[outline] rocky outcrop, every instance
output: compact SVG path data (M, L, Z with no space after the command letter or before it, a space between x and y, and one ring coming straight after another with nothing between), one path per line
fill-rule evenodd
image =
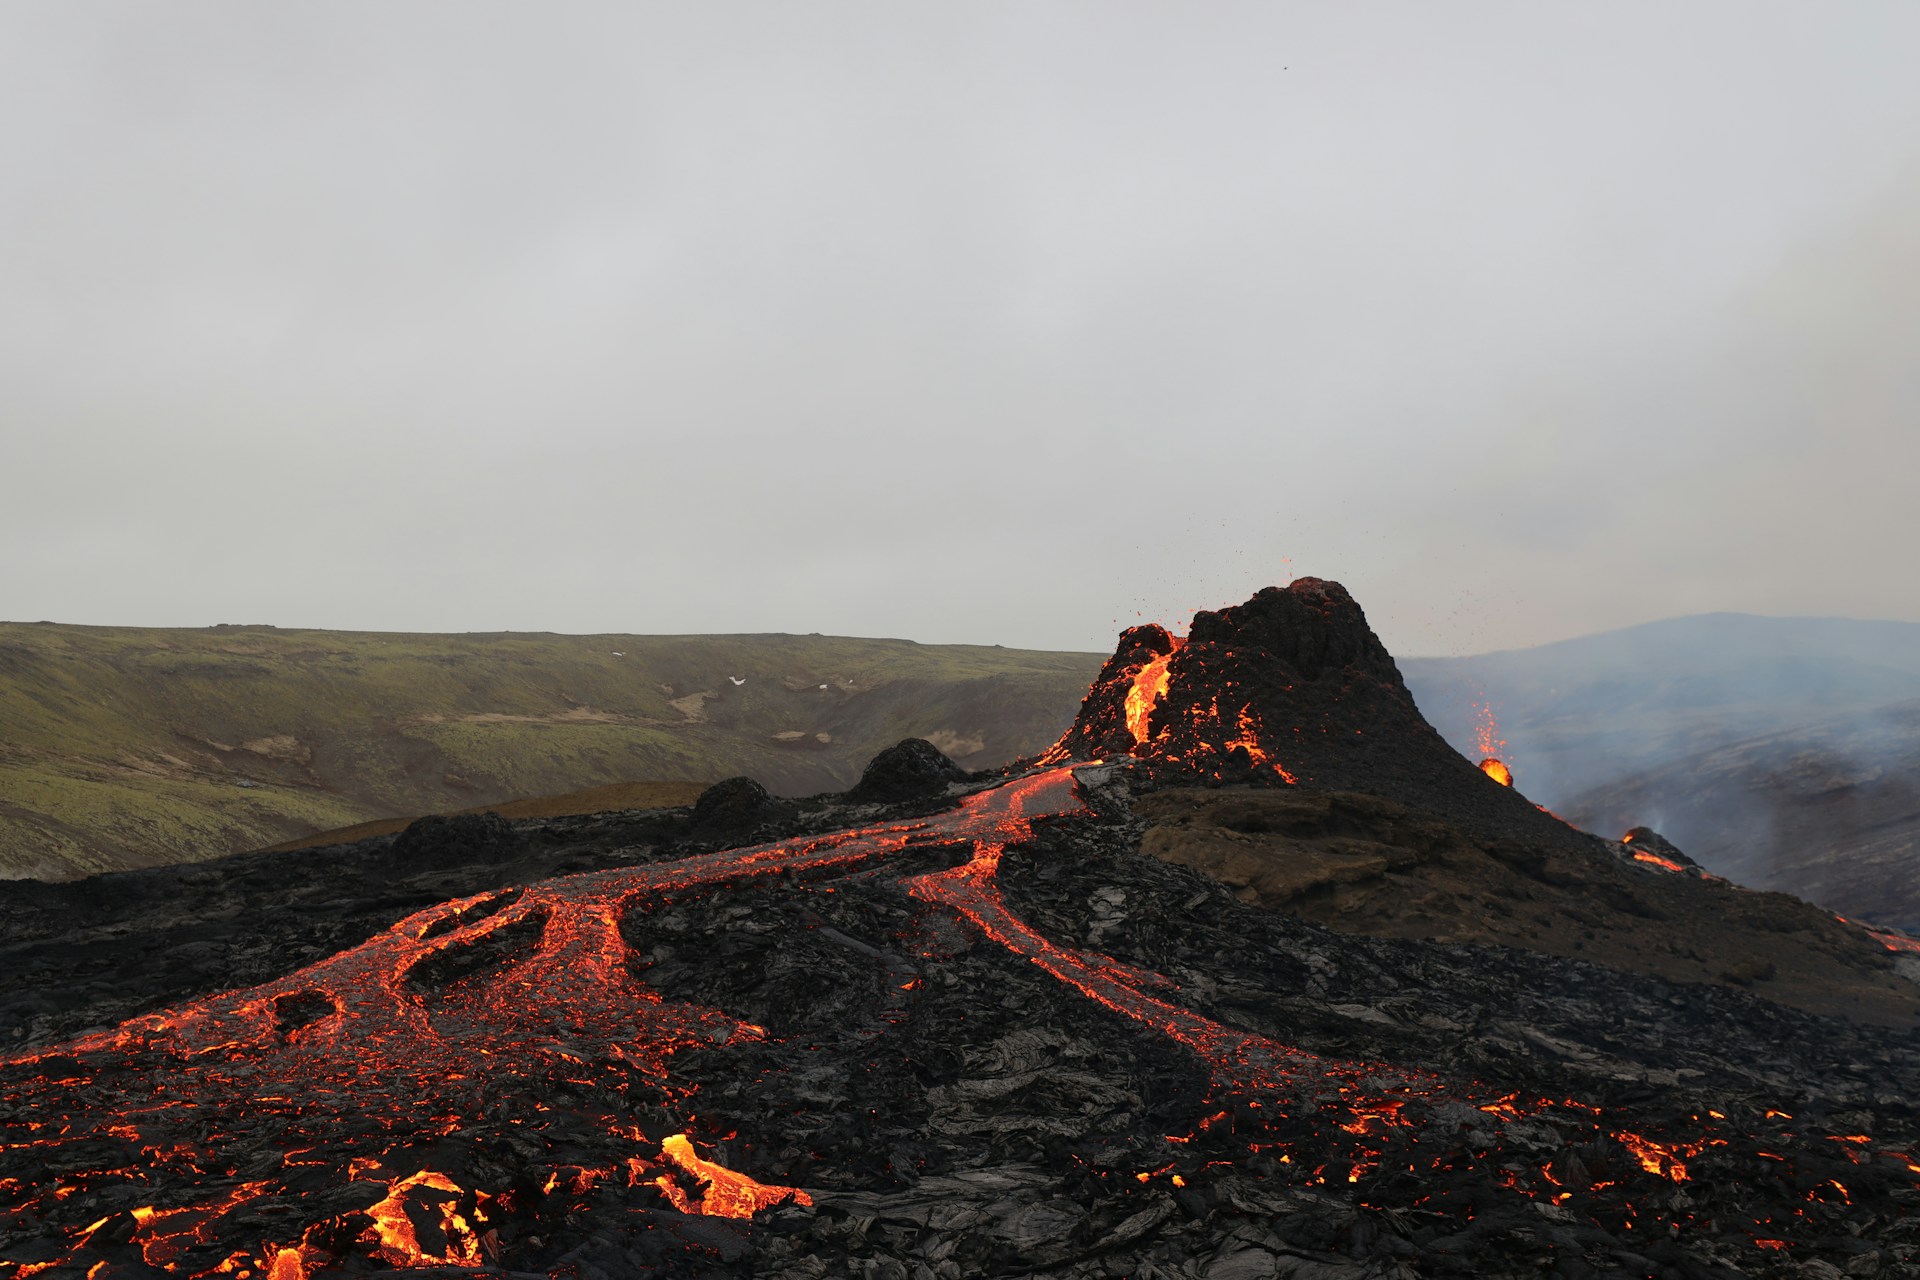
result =
M456 867L471 863L492 863L510 859L522 850L522 838L513 825L496 813L485 812L476 814L432 815L416 819L393 840L391 855L395 862L411 868Z
M792 813L792 806L776 799L762 786L751 777L739 776L722 780L702 792L692 809L691 822L694 833L703 838L735 836Z
M968 775L931 743L921 738L908 738L878 753L867 765L858 784L847 793L847 800L860 803L905 801L943 794L950 783L963 780Z

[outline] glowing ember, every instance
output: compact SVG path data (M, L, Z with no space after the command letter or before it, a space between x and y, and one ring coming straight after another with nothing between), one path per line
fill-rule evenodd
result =
M1646 1172L1667 1178L1676 1183L1688 1181L1687 1166L1676 1157L1673 1150L1631 1132L1616 1132L1613 1137L1631 1152Z
M1513 777L1507 765L1497 757L1489 756L1481 761L1479 767L1483 773L1502 785L1509 787L1513 787Z
M1256 766L1270 766L1287 783L1297 785L1298 779L1282 765L1272 761L1262 741L1258 717L1250 706L1241 709L1237 718L1238 736L1226 741L1225 748L1229 751L1236 749L1245 751Z
M1475 711L1475 735L1478 752L1484 757L1498 757L1509 744L1500 736L1496 716L1489 701L1476 701L1474 705Z

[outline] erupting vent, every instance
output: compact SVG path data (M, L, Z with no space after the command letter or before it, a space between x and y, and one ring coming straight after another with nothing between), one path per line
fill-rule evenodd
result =
M1330 789L1379 790L1383 783L1396 783L1397 798L1444 813L1460 800L1467 762L1445 744L1417 710L1390 655L1369 628L1359 607L1339 584L1306 577L1284 589L1268 587L1240 606L1196 613L1189 636L1177 637L1155 623L1127 629L1093 684L1072 726L1041 758L1042 764L1130 755L1167 774L1258 785L1312 784ZM1512 774L1498 755L1504 747L1491 705L1477 703L1476 735L1487 759L1479 768L1504 786L1512 787Z

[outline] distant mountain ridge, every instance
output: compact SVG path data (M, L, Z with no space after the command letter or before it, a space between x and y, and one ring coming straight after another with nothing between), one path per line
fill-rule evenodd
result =
M1903 926L1920 922L1920 623L1822 618L1778 618L1723 613L1668 620L1527 649L1456 658L1403 659L1400 664L1417 701L1436 727L1463 752L1476 747L1476 702L1492 707L1521 791L1578 824L1612 835L1640 822L1657 827L1710 869L1753 887L1783 889L1852 915Z
M907 736L927 737L967 767L983 767L1043 749L1069 721L1101 657L896 640L784 635L687 636L355 633L248 626L170 629L0 623L0 876L59 878L116 868L194 861L360 823L629 782L706 782L746 772L777 792L801 794L848 787L874 752Z

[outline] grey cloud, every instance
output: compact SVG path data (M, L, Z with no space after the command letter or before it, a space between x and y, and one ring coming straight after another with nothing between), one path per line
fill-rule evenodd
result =
M908 10L867 6L12 6L0 44L0 459L1 616L190 625L230 619L344 627L827 631L1097 649L1134 613L1171 620L1297 572L1347 580L1396 650L1439 653L1512 645L1659 616L1720 609L1920 617L1903 549L1920 529L1899 480L1915 469L1911 169L1920 153L1920 89L1905 64L1920 17L1905 4L1861 5L1845 25L1793 5L1209 7L994 5Z

